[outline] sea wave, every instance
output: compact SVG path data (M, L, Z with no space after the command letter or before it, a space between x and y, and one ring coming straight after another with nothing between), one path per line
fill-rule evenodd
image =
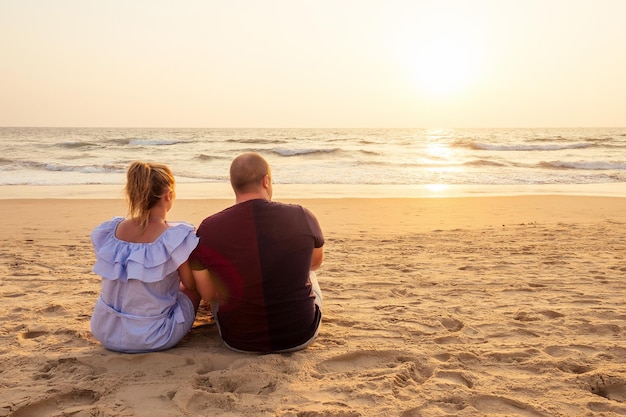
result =
M378 167L387 167L392 168L396 167L401 168L439 168L446 167L453 168L466 166L467 167L478 167L482 166L487 167L496 167L513 166L513 163L492 161L494 160L479 159L466 161L452 161L448 159L439 157L428 156L428 158L423 158L413 161L395 162L380 160L374 160L362 161L357 164L361 167L367 166Z
M289 140L279 139L264 139L260 138L250 139L243 138L241 139L229 139L224 141L230 143L248 144L271 145L276 144L280 144L289 143Z
M127 143L131 145L148 146L164 146L173 145L181 143L186 143L186 141L171 139L130 139Z
M131 140L134 140L131 138L111 138L113 139L108 139L104 142L119 146L124 146L129 144Z
M571 149L579 149L588 148L594 146L593 144L585 142L562 144L555 143L547 144L490 144L473 142L465 145L474 150L499 151L551 151Z
M279 148L275 148L270 151L281 156L287 157L300 156L309 156L317 154L331 154L340 152L340 148L322 149L297 149Z
M358 152L363 155L370 156L379 156L383 155L381 152L368 150L360 149Z
M209 155L201 153L193 157L194 160L203 161L211 161L227 159L228 158L213 155Z
M85 142L74 141L70 142L63 142L58 144L59 147L69 149L75 149L88 148L92 147L97 146L97 144L90 142Z
M502 163L494 161L481 159L477 159L479 160L473 160L463 163L463 165L470 166L507 166L507 164Z
M545 168L570 169L587 170L626 170L626 162L618 161L573 161L575 162L567 161L542 161L539 165Z
M221 182L228 183L229 179L228 173L222 174L205 174L196 172L192 172L187 170L178 170L175 175L176 179L178 183L189 182Z
M125 165L107 164L83 165L68 165L56 163L33 161L11 161L12 170L20 170L26 168L26 169L59 172L99 173L123 173L127 170Z
M75 166L69 165L52 164L48 163L50 164L46 164L45 168L50 171L66 171L70 172L91 173L124 173L126 170L126 166L119 166L107 164L95 165L79 165Z

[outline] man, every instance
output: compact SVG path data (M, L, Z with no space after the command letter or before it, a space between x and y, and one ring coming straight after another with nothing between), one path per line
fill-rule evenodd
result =
M272 182L269 164L258 153L245 153L234 159L230 168L230 181L236 197L236 204L205 219L198 228L199 244L190 258L198 290L205 300L210 301L222 340L231 349L244 352L265 353L289 352L305 348L312 343L317 335L321 321L322 296L314 271L322 264L324 237L318 221L310 211L301 206L272 201Z

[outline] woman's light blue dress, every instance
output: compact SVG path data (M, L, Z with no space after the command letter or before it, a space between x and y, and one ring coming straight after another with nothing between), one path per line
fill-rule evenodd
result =
M150 243L134 243L121 240L115 237L115 230L124 217L114 217L112 220L105 222L94 229L91 236L97 260L92 271L102 277L102 290L91 318L91 329L94 336L108 349L122 352L133 353L163 350L173 347L186 335L193 325L195 314L193 303L185 294L179 291L180 280L177 270L180 265L186 261L198 242L193 225L186 223L169 223L169 226L158 239Z

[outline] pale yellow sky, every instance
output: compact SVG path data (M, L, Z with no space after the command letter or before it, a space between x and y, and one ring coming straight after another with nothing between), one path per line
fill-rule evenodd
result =
M626 127L626 0L405 0L286 0L172 1L0 0L0 126L216 127Z

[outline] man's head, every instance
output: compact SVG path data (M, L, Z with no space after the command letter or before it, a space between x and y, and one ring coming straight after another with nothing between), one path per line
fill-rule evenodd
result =
M253 152L249 152L236 157L231 164L230 169L230 179L231 185L237 197L247 195L258 194L270 200L272 196L272 190L271 173L269 165L265 159L257 153Z

